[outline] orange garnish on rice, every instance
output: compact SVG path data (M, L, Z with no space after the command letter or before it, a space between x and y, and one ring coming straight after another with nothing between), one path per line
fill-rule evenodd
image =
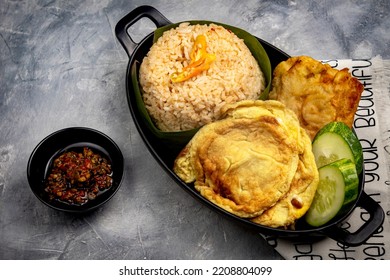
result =
M183 68L181 72L177 72L173 73L170 77L172 82L181 82L189 79L193 77L210 68L211 63L215 60L216 56L210 53L207 53L206 48L207 48L206 37L203 35L197 35L194 45L190 54L191 61L189 65Z

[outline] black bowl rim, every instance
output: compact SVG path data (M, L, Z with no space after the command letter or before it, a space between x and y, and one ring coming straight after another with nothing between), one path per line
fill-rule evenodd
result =
M358 196L345 213L338 215L326 224L319 227L312 227L308 226L304 229L294 229L274 228L255 223L247 219L241 218L221 208L203 197L192 187L184 182L174 173L172 169L162 157L160 152L157 151L158 148L152 143L152 139L147 136L152 132L147 130L142 120L138 119L134 107L136 107L133 98L131 90L132 90L131 69L133 64L137 62L136 55L144 46L147 40L153 35L151 33L142 40L129 58L126 74L126 93L128 104L133 120L140 135L147 147L149 151L163 169L180 187L186 191L196 199L214 211L259 233L273 237L289 238L301 240L311 238L318 238L329 237L339 242L348 246L356 246L360 245L372 235L383 222L384 217L382 208L368 196L364 191L364 169L359 176L359 191ZM349 218L354 209L365 204L367 200L371 200L371 209L364 208L374 216L368 221L356 232L352 233L339 227L341 224ZM272 51L276 52L280 55L288 58L290 56L262 39L256 37L260 42Z
M98 130L92 128L79 126L73 126L57 130L51 133L42 139L35 147L31 153L28 160L27 167L27 179L31 190L36 197L45 205L53 209L66 212L73 213L83 213L88 212L94 210L99 207L108 202L117 192L121 186L123 180L124 170L124 158L122 153L119 147L113 139L104 133ZM81 206L76 206L72 207L66 204L58 204L58 206L54 205L40 196L38 192L36 187L34 187L34 182L32 182L31 174L32 170L32 164L39 150L44 147L47 141L62 134L66 133L74 131L74 133L85 132L90 133L101 136L107 140L115 151L117 156L119 160L116 165L118 175L116 183L114 187L109 196L108 196L103 200L91 206L87 203ZM77 143L77 142L70 142L69 145ZM92 144L94 144L92 141L88 141Z
M131 24L143 17L148 17L159 27L172 23L167 19L157 10L150 6L140 6L132 11L121 19L117 24L115 30L116 35L129 57L126 74L126 93L128 104L133 120L140 135L152 155L166 172L168 173L179 186L204 204L220 214L244 225L261 233L275 236L297 238L316 236L322 237L327 236L332 238L339 242L352 246L356 246L361 244L366 240L382 225L384 218L383 208L364 192L364 171L360 174L359 191L358 197L348 211L339 217L336 217L331 221L321 227L302 229L299 230L277 229L260 225L238 217L226 211L207 200L187 184L186 184L174 173L161 153L157 151L152 139L156 136L146 129L141 120L137 118L137 114L132 94L132 88L131 69L139 57L138 53L144 51L146 43L151 37L153 32L143 38L140 42L136 43L132 40L127 30ZM351 233L338 227L342 221L346 220L354 209L359 206L368 211L372 216L369 221L365 224L355 233ZM271 62L271 68L276 67L278 59L285 60L291 57L281 50L260 38L256 37L266 50Z

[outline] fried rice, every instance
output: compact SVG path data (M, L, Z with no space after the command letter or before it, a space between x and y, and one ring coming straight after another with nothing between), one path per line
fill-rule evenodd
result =
M149 114L156 125L162 131L182 131L200 127L219 118L221 106L247 99L252 100L258 99L265 87L265 79L259 65L242 39L238 38L234 33L219 25L213 24L206 25L183 23L177 27L166 31L153 45L147 55L142 62L140 67L139 80L142 90L144 103ZM190 53L194 45L195 40L198 35L205 35L207 42L207 52L215 55L215 60L210 64L210 68L187 80L180 82L172 82L170 77L173 73L182 71L190 62Z

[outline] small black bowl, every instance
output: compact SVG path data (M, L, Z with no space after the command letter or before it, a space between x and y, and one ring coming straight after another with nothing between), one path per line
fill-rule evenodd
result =
M34 149L29 159L27 167L27 177L31 189L38 199L46 205L54 209L74 213L83 213L95 209L110 200L118 190L122 181L124 165L123 156L119 148L113 140L106 135L94 129L81 127L70 127L54 132L42 140ZM80 205L67 203L55 200L50 200L47 194L44 190L44 186L46 177L50 171L53 160L63 152L74 149L80 149L84 147L88 147L102 156L107 158L111 162L113 183L111 187L107 190L98 195L95 199L87 201L85 204Z

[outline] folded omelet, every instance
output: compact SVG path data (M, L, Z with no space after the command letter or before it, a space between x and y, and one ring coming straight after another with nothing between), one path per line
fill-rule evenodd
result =
M312 140L323 126L334 121L340 121L345 123L352 128L355 113L357 109L364 87L356 78L352 77L347 68L340 70L334 69L330 66L307 56L292 57L278 64L273 73L272 89L268 98L280 101L296 113L301 124Z
M295 213L307 209L305 205L310 205L317 187L318 173L311 150L311 142L305 131L301 127L295 114L278 101L243 101L223 107L221 120L203 126L181 152L175 160L173 170L186 183L194 183L195 189L199 191L202 196L229 212L243 218L255 219L253 221L277 227L290 225L300 214ZM283 211L279 214L275 207L280 203L290 206L298 211Z
M314 197L319 181L319 177L314 158L311 147L311 141L307 134L301 129L302 136L301 140L304 145L304 150L302 154L300 154L299 159L298 166L290 186L289 192L272 207L268 209L261 215L252 219L253 222L274 228L281 227L285 228L293 225L297 219L301 218L308 210Z

